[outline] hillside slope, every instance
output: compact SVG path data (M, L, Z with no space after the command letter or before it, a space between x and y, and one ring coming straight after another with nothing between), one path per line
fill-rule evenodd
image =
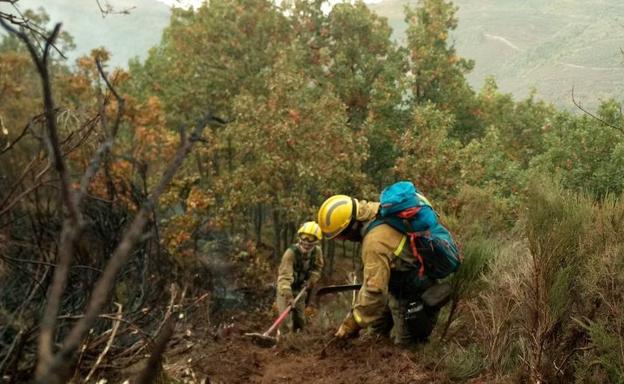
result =
M110 4L116 12L132 8L128 14L110 14L103 17L95 0L20 0L18 4L20 10L44 8L49 15L52 23L63 22L63 28L72 35L77 48L73 51L68 53L68 58L73 61L76 57L89 53L91 49L103 46L112 52L111 63L116 66L126 66L129 59L136 56L145 57L149 48L157 44L160 40L163 29L169 24L170 8L166 5L155 0L100 0L101 5ZM10 5L1 4L0 11L16 12Z
M624 4L618 0L600 0L589 2L578 0L457 0L459 25L453 36L456 48L461 55L476 60L475 69L467 78L478 91L487 75L495 76L502 91L513 93L517 98L526 97L534 87L539 97L565 108L573 109L570 94L572 87L585 106L595 107L601 98L620 97L624 94L624 56L621 50L624 46ZM162 31L169 22L170 9L166 5L155 0L104 0L118 9L134 7L129 15L110 15L102 17L95 1L53 0L19 0L20 9L44 7L54 21L60 20L75 39L77 49L68 56L72 59L96 47L105 46L113 53L112 64L124 67L133 56L145 57L148 49L159 42ZM414 6L418 0L383 0L378 3L372 3L368 6L381 15L387 17L398 41L404 42L403 6L407 4Z
M453 36L457 50L462 56L475 60L477 66L467 78L476 89L480 88L486 76L491 75L496 78L501 90L512 93L517 97L524 97L535 87L538 96L565 108L572 108L570 93L574 86L576 96L588 106L595 106L601 98L620 97L624 94L623 35L624 3L616 0L606 0L587 2L579 0L556 0L547 2L538 0L457 0L459 25ZM387 17L398 41L404 41L405 24L403 20L403 7L407 4L415 7L417 0L386 0L369 6L379 14Z

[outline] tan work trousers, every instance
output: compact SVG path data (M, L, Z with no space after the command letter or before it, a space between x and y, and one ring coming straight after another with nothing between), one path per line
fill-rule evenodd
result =
M280 333L294 332L300 330L304 328L306 324L305 311L305 306L307 295L305 292L299 300L291 310L290 314L282 324L280 327ZM285 310L289 303L287 303L283 296L278 293L277 298L277 303L280 314ZM299 291L293 291L293 295L296 297Z

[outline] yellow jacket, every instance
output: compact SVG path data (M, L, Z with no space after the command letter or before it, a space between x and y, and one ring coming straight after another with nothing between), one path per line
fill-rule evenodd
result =
M288 248L283 255L281 261L278 271L277 288L278 294L282 295L289 294L293 295L293 290L300 290L307 281L314 284L320 279L324 263L321 247L317 246L309 253L303 253L295 245Z
M358 294L353 311L354 318L360 327L364 327L383 317L388 301L388 289L391 271L407 271L418 267L416 258L412 254L404 235L387 224L380 224L365 235L362 242L361 254L363 266L363 284ZM359 201L356 219L360 221L369 222L373 220L379 208L379 203Z

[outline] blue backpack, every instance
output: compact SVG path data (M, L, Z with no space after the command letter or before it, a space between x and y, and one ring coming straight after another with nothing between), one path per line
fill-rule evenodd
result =
M410 247L419 264L419 274L421 278L425 275L433 279L441 279L456 271L461 263L462 259L461 251L454 241L449 231L439 223L437 215L429 202L416 188L412 182L402 181L389 186L382 191L380 198L380 209L374 221L367 227L366 232L381 224L387 224L406 235L409 241Z

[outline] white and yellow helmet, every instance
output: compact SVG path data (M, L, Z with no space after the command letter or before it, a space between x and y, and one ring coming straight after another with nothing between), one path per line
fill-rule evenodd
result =
M322 238L322 233L321 229L317 223L313 221L305 222L298 230L297 233L298 237L307 236L312 237L316 239L316 241L320 241Z
M351 221L355 219L357 212L357 201L349 196L343 195L334 195L326 200L319 209L317 219L323 234L326 238L331 239L337 236L348 227Z

